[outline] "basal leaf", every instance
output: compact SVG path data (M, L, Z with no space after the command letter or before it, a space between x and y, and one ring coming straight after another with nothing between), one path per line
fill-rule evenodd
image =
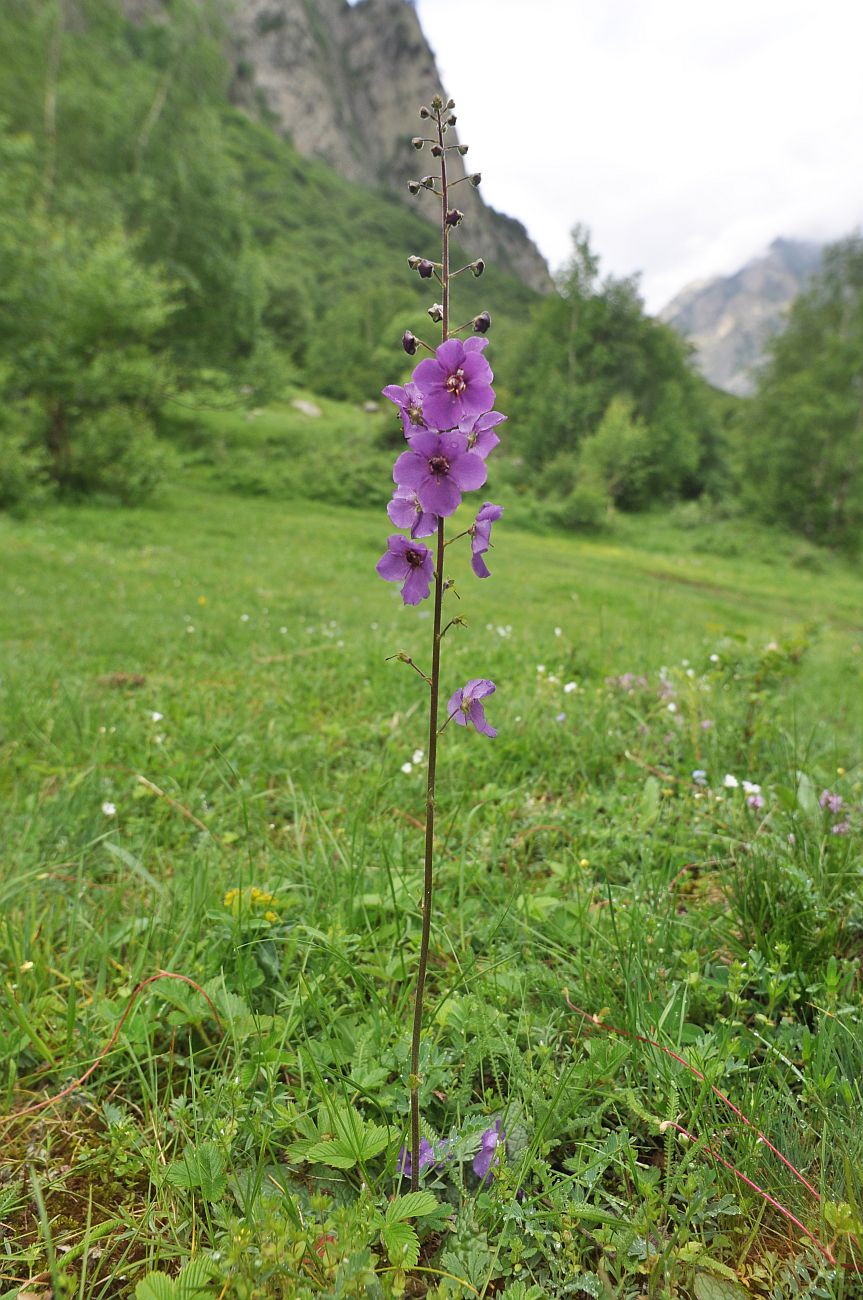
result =
M436 1196L430 1191L418 1191L404 1194L395 1198L387 1207L386 1216L388 1222L394 1222L431 1214L438 1204Z
M386 1223L381 1232L381 1239L387 1251L390 1263L395 1266L409 1269L414 1267L417 1263L419 1258L419 1240L415 1231L409 1224L402 1222Z

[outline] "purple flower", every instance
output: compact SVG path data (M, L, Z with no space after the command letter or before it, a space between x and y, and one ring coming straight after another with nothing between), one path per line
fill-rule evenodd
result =
M466 436L460 433L440 433L424 430L414 434L410 442L410 448L398 457L393 470L394 481L401 487L414 489L423 510L445 518L454 513L461 501L462 492L477 489L486 481L487 471L482 457L468 450Z
M406 386L389 385L382 390L382 394L398 407L404 433L408 439L417 429L425 427L422 408L422 396L415 383L409 382Z
M495 692L496 688L494 683L487 679L472 679L450 697L447 708L448 714L458 725L467 726L469 722L473 724L477 731L490 737L494 737L498 734L496 729L487 722L481 699Z
M490 366L476 346L471 347L458 339L451 339L438 346L434 357L422 360L413 372L413 380L422 394L425 422L438 430L452 430L465 420L471 419L491 410L494 403L494 392L490 385L493 376Z
M386 581L403 581L402 597L405 604L415 605L429 596L434 570L431 552L424 544L413 542L397 534L387 538L387 550L376 566L377 573Z
M436 532L438 521L437 515L423 511L418 497L412 489L397 487L391 500L387 506L387 512L391 521L396 527L410 529L411 537L416 538L429 536Z
M825 789L822 793L819 799L819 804L822 809L830 810L829 812L835 814L839 812L843 806L843 800L840 795Z
M831 828L831 833L834 835L845 835L849 834L851 829L849 821L841 821L843 822L834 823Z
M759 793L755 793L748 796L746 800L748 806L755 811L759 811L764 808L765 804L764 797Z
M483 578L490 576L490 572L481 556L488 551L490 544L490 536L492 524L502 516L503 507L487 502L481 508L471 529L471 547L472 553L471 564L476 577Z
M460 424L460 431L467 435L469 449L474 451L486 459L490 453L499 443L500 439L494 431L495 426L506 420L506 416L499 412L490 411L482 414L474 419L466 420Z
M433 1167L436 1162L433 1149L430 1143L425 1137L421 1137L419 1149L419 1171L427 1167ZM407 1146L402 1145L397 1162L397 1171L409 1180L412 1176L412 1158Z
M480 1142L480 1148L472 1163L473 1172L481 1179L481 1184L490 1181L492 1168L498 1163L499 1157L498 1147L504 1143L506 1134L501 1128L501 1122L499 1118L493 1125L482 1134Z

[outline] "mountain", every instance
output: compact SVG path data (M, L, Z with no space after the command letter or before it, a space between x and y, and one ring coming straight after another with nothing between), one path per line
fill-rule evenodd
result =
M766 341L782 328L792 301L805 287L821 261L821 246L811 242L778 238L771 243L766 254L750 261L734 274L693 283L683 289L660 313L660 319L671 325L694 346L697 365L703 375L715 386L740 396L749 395L755 388L753 372L763 357Z
M229 57L233 66L232 100L288 138L301 155L326 162L344 178L372 187L384 187L422 211L422 201L410 197L406 181L432 169L431 156L411 150L410 137L424 133L417 110L442 88L440 75L411 0L360 0L352 5L345 0L214 0L228 29ZM488 207L470 184L459 185L454 200L468 218L460 230L460 241L471 256L481 255L535 289L546 293L552 286L548 267L521 223ZM121 0L128 16L138 19L168 12L168 0ZM465 162L453 151L450 155L451 177L456 180L465 175ZM481 158L469 162L479 168Z

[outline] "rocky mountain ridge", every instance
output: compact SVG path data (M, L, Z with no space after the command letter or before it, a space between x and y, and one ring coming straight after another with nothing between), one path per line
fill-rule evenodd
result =
M428 153L418 154L410 147L410 137L423 133L417 109L437 92L447 94L411 0L267 0L215 0L229 32L229 54L234 70L231 98L252 115L261 116L277 131L289 137L302 155L323 160L351 181L395 191L407 203L423 205L423 197L411 198L405 182L433 169ZM459 185L453 200L467 214L458 239L472 257L482 255L541 292L552 288L548 267L521 223L488 207L472 185ZM135 20L167 14L167 0L121 0L126 13ZM453 151L450 155L451 176L455 181L465 174L465 162ZM481 169L481 159L470 156L471 169Z
M807 241L778 238L771 243L766 254L748 261L738 272L687 285L660 313L660 319L671 325L694 346L696 363L702 374L715 386L740 396L748 395L755 389L754 372L763 358L768 340L781 329L794 298L807 287L810 278L821 263L821 245Z

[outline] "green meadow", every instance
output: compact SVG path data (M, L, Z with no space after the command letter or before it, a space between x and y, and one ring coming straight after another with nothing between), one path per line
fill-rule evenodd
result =
M863 729L863 580L850 564L765 531L678 514L617 522L591 540L530 528L516 505L496 528L490 581L477 583L455 542L446 616L465 615L444 639L444 696L475 675L498 683L487 709L497 740L449 727L441 740L435 910L422 1068L423 1133L440 1154L412 1204L396 1164L405 1137L411 1000L419 933L426 734L424 683L392 654L428 659L431 621L373 572L391 527L370 486L362 510L329 504L327 443L366 417L327 405L322 433L291 452L290 416L264 412L263 435L288 447L279 472L255 475L255 451L219 456L215 416L196 453L191 425L184 469L147 507L52 506L23 521L0 517L2 629L0 956L0 1296L81 1297L508 1296L767 1298L857 1296L863 1211L861 760ZM484 1183L471 1170L484 1131L500 1123L494 1176ZM825 789L843 801L835 814L818 802Z

